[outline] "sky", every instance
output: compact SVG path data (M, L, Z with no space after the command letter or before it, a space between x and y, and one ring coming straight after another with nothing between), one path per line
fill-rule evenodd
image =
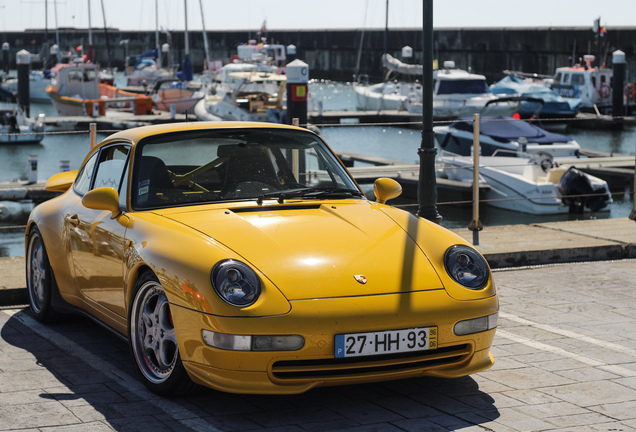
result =
M123 30L156 30L155 1L158 5L158 20L160 29L181 30L185 28L184 2L188 3L188 30L200 30L205 26L206 30L252 30L261 28L265 21L268 30L307 29L370 29L385 28L386 0L202 0L204 24L201 19L201 8L199 0L47 0L0 0L0 31L22 31L28 28L45 28L45 4L48 4L48 29L55 29L55 9L59 27L88 28L89 4L92 28L104 28L104 13L108 27ZM433 28L469 28L492 27L501 28L530 27L591 27L598 17L609 32L612 27L636 27L636 0L533 0L529 1L501 0L433 0ZM389 5L389 28L421 28L423 20L423 0L390 0Z

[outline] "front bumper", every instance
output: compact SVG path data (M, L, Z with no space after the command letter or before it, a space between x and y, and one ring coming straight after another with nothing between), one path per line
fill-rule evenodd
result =
M455 323L464 319L490 315L498 311L497 296L475 301L456 301L449 297L443 289L423 292L375 296L293 301L291 313L281 316L240 318L215 316L176 306L172 307L181 357L187 370L195 382L224 391L240 393L301 393L317 386L340 385L400 379L422 376L459 377L489 368L495 362L489 351L495 334L494 330L459 337L452 332ZM334 356L336 334L368 332L419 327L434 326L438 328L438 348L414 353L406 353L338 359ZM211 347L204 342L202 334L203 330L239 335L298 334L305 338L305 345L300 350L283 352L228 351Z

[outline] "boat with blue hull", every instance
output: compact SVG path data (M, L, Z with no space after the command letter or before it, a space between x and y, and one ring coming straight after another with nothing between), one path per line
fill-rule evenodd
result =
M579 157L580 145L573 139L566 135L547 131L531 123L511 117L481 117L479 126L481 155L490 156L499 150L528 153L532 155L542 155L548 158L571 157ZM462 118L446 126L437 126L433 128L436 139L441 149L456 154L466 156L471 155L474 138L474 120L470 118Z

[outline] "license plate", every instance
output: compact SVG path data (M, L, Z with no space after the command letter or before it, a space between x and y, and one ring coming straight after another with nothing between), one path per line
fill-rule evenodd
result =
M335 358L390 354L406 352L420 351L437 348L437 327L424 327L418 328L362 333L335 335Z

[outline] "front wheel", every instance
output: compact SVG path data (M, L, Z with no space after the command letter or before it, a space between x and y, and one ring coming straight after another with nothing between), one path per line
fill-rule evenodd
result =
M129 315L129 340L131 351L138 369L142 376L144 384L152 391L158 394L169 396L185 395L197 387L190 379L182 364L178 348L175 330L169 303L164 290L157 278L152 273L148 272L141 275L136 285Z
M36 319L41 322L52 322L58 320L60 316L52 307L52 302L53 290L56 289L53 273L50 266L47 253L42 236L38 228L34 226L30 231L26 254L26 270L27 288L29 296L29 305L32 312Z

